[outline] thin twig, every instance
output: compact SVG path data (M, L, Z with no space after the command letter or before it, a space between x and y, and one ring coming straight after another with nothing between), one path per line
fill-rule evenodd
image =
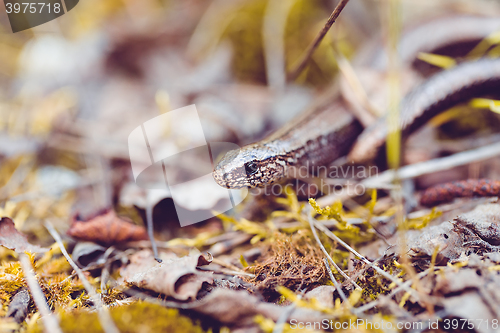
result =
M31 262L27 254L21 253L19 256L19 260L24 273L25 278L35 303L41 316L44 327L44 331L48 333L63 333L58 323L57 317L51 312L47 303L46 299L36 278L34 272Z
M332 280L333 283L344 303L347 304L347 298L344 292L343 291L341 286L334 276L326 258L323 258L324 263L331 280Z
M398 170L398 176L400 180L409 179L428 174L450 169L454 167L481 161L498 156L500 156L500 141L489 145L444 157L430 160L423 162L401 167ZM393 186L387 186L395 179L396 175L394 170L388 170L375 176L363 180L359 183L354 183L350 184L351 191L346 190L339 194L335 193L319 198L316 202L321 206L329 205L338 200L343 201L347 198L353 196L349 193L355 193L354 188L360 184L367 188L390 188Z
M311 215L310 215L308 211L304 212L309 216L309 222L311 230L316 240L322 251L335 268L346 280L350 281L356 289L362 290L362 288L357 284L344 272L338 266L331 257L321 242L313 225L313 219ZM339 290L339 295L341 291L342 290Z
M68 262L72 267L78 275L91 300L95 305L97 312L99 321L101 325L103 330L107 333L119 333L119 331L115 325L108 311L107 307L105 307L100 297L97 293L94 288L89 282L81 270L71 258L66 250L63 242L60 236L49 221L45 221L45 226L51 235L58 244L62 253Z
M349 0L340 0L327 21L325 25L305 52L297 66L290 72L287 78L289 82L295 80L302 72L306 66L312 55L321 42L324 37L336 20Z
M105 252L103 256L104 263L101 274L101 278L100 285L101 293L106 294L107 294L106 284L110 274L109 272L112 261L108 259L115 249L112 245Z
M284 329L286 323L290 315L292 314L296 307L296 306L295 302L286 308L279 317L274 326L272 333L282 333ZM302 295L298 295L298 299L302 299Z
M395 284L399 286L403 286L404 284L394 277L388 273L372 263L337 236L327 228L320 223L316 221L312 216L310 219L310 223L313 223L315 227L324 232L327 236L341 244L345 248L359 258L364 262L371 267L381 275L385 277ZM414 296L418 298L419 296L414 289L407 287L403 288Z
M218 258L212 258L212 262L221 266L229 269L233 271L234 275L239 275L244 276L255 277L255 275L250 273L248 273L236 266L226 262L225 261Z
M367 94L356 72L352 66L342 53L334 49L336 62L340 71L347 85L342 87L343 96L349 101L353 100L353 107L351 111L362 124L365 128L373 124L382 113L371 104ZM344 81L342 81L341 85Z
M158 252L157 245L154 238L153 225L153 202L152 198L151 191L147 191L147 196L146 194L147 199L146 206L146 211L147 229L149 237L151 243L154 256L157 262L161 263L162 261L159 257Z
M448 156L410 165L399 168L398 173L398 178L402 180L416 177L427 174L450 169L454 167L484 160L495 157L500 155L500 142L492 144L468 151L458 153ZM366 179L362 183L368 187L382 183L389 183L395 179L395 174L394 170L388 170L377 176Z

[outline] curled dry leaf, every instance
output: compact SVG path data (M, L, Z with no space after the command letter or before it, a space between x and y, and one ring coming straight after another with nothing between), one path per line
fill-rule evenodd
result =
M458 216L452 221L443 222L439 225L430 227L422 231L414 230L407 232L407 243L410 251L409 254L413 259L425 259L427 262L437 247L439 247L437 259L437 263L442 264L450 260L455 260L464 256L468 256L472 253L500 252L500 204L492 203L477 206L474 210Z
M255 315L261 315L276 322L285 312L290 310L286 307L262 301L258 297L249 294L245 291L237 291L217 288L208 295L196 306L192 308L195 311L215 319L225 325L229 325L239 327L247 327L255 325ZM328 315L311 309L297 307L291 311L287 317L289 321L293 319L304 322L309 321L320 321L328 317Z
M205 258L202 254L197 255L190 255L179 258L173 258L165 260L161 263L157 263L153 266L147 265L142 265L142 263L132 264L121 270L121 274L127 284L137 287L146 289L172 297L178 300L184 301L195 298L202 287L203 283L213 284L212 272L203 272L196 269L197 267L209 264L212 258Z
M7 317L11 317L18 323L24 321L28 313L28 309L31 298L30 294L26 288L21 288L16 294L13 298L8 308Z
M148 240L147 230L144 227L135 225L117 216L113 210L109 210L103 214L98 215L86 221L78 220L75 216L69 229L67 232L68 235L78 240L89 241L104 245L111 245L129 241Z
M29 243L26 236L19 232L15 227L14 223L11 218L6 217L0 218L0 245L20 253L24 252L28 252L35 253L48 251L48 249L35 245Z
M107 249L102 246L92 242L78 242L75 246L73 250L72 255L73 260L77 263L82 267L84 267L92 263L104 263L103 256Z
M448 314L448 318L458 318L464 320L470 320L470 322L490 322L499 316L500 302L500 292L498 288L500 281L500 275L495 271L489 269L488 265L477 256L473 254L470 258L467 267L464 267L459 270L453 269L445 270L435 276L436 280L432 292L433 294L443 296L441 302L445 312ZM489 325L475 325L475 331L481 333L499 332L497 328Z

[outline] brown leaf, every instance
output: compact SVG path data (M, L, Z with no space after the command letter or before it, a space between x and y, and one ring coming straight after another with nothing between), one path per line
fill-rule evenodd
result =
M14 223L11 219L7 217L0 218L0 245L20 253L25 252L30 252L35 253L48 251L48 248L43 248L37 245L33 245L29 243L26 236L16 230Z
M500 252L500 205L490 203L477 206L474 210L458 216L452 221L444 222L436 226L427 227L423 230L411 230L406 232L407 242L410 257L414 260L424 259L429 265L430 259L437 246L439 248L436 263L443 264L451 260L456 260L462 257L468 256L473 253Z
M217 320L225 325L234 325L237 327L247 327L255 325L255 316L259 314L276 322L285 312L289 311L289 308L265 302L261 300L257 297L249 294L245 291L237 291L217 288L208 295L196 306L191 308L193 310ZM319 321L329 317L325 314L311 309L297 307L290 312L287 316L289 323L293 318L298 322L315 321Z
M157 263L151 268L149 259L147 265L140 263L134 263L121 270L121 274L126 283L137 287L154 291L174 298L178 300L187 300L195 298L202 287L203 283L213 283L212 272L203 272L196 269L196 267L206 265L211 262L211 258L206 258L200 254L198 255L190 255L179 258L174 258L165 260L161 263Z
M78 220L74 217L70 228L67 232L68 235L78 240L89 241L105 245L111 245L119 243L131 241L145 240L149 239L145 228L141 226L137 226L118 217L112 209L102 214L85 221Z
M452 317L467 319L472 322L489 321L498 317L498 311L500 303L500 291L497 289L500 282L500 277L497 272L489 269L490 268L478 255L471 255L467 266L460 269L452 268L444 270L435 276L435 283L431 282L434 287L430 292L435 295L443 296L440 301L448 318L454 318ZM480 326L476 325L474 330L481 333L498 332L497 328L493 329L487 325Z

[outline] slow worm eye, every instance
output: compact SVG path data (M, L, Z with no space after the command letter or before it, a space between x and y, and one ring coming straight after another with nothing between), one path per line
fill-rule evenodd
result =
M254 174L258 171L258 169L257 165L253 162L248 162L244 165L247 176L250 176Z

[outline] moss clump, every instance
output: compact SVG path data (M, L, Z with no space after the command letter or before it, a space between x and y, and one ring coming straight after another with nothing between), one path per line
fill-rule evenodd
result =
M201 327L195 324L187 317L179 314L178 310L174 309L169 309L159 305L140 301L129 305L115 307L110 309L111 315L119 331L123 333L148 332L176 332L199 333L204 332ZM98 332L104 332L99 322L97 313L84 310L76 310L69 312L64 312L60 313L60 326L65 333L73 332L78 333L83 331L91 333ZM43 327L40 320L35 327L29 333L43 332Z
M298 232L293 235L289 235L278 233L274 236L274 240L269 246L268 251L263 260L253 266L249 266L245 270L255 274L255 278L249 279L249 282L255 284L257 288L272 297L277 286L284 286L292 291L309 287L324 282L326 275L326 269L323 263L323 254L312 237L308 232Z

